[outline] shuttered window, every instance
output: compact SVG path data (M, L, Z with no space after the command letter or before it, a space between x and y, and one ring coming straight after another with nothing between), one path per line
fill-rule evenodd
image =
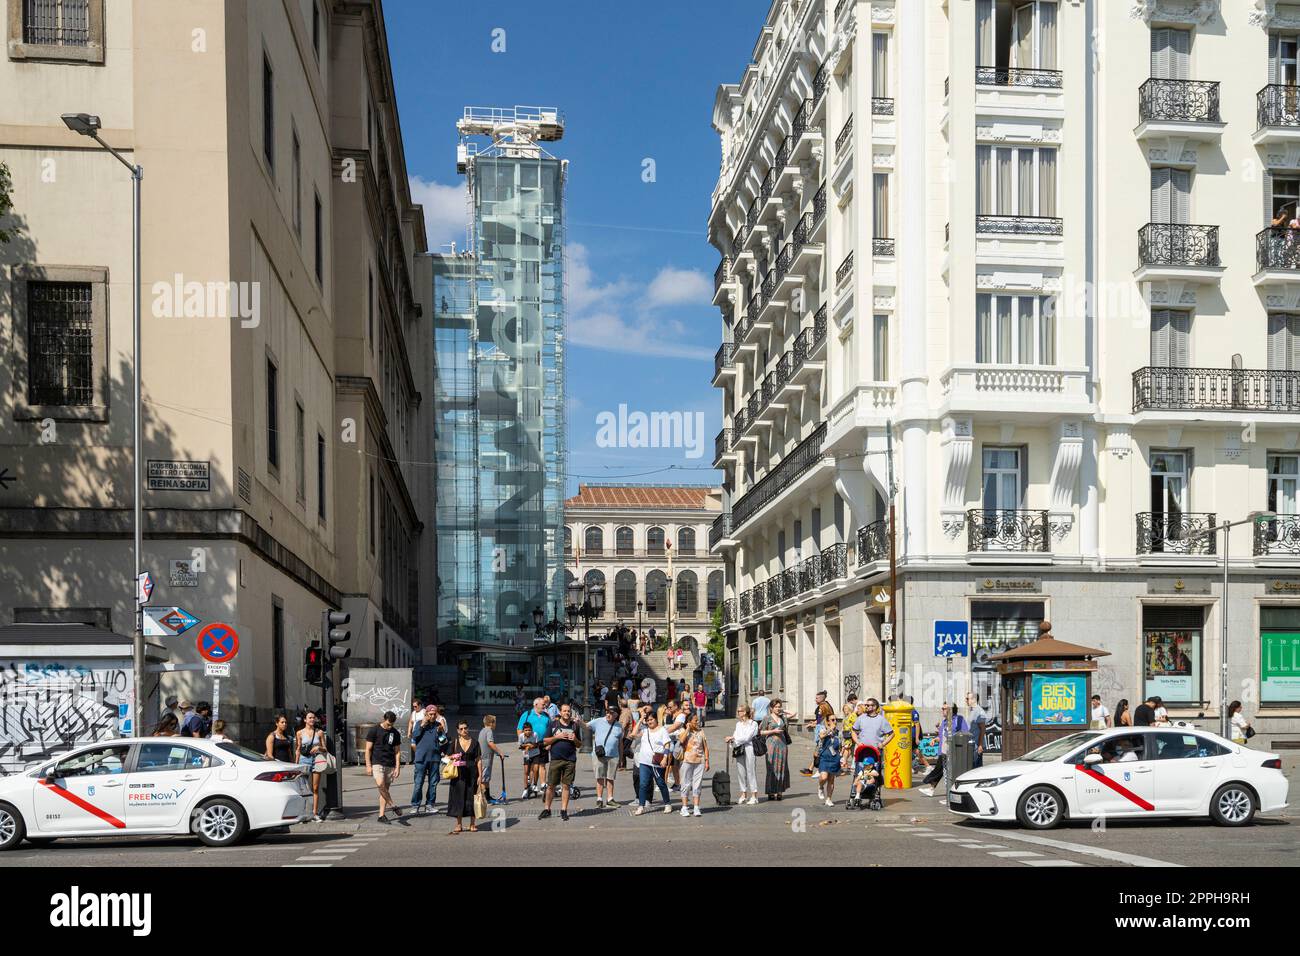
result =
M1175 310L1153 310L1151 314L1151 365L1159 367L1172 367L1185 368L1190 366L1190 333L1191 315L1187 312Z
M1192 35L1190 30L1167 28L1159 28L1151 30L1151 75L1156 78L1164 79L1185 80L1190 78L1190 51Z
M1190 171L1165 167L1156 167L1151 170L1151 223L1190 223Z
M1300 314L1288 313L1270 313L1268 317L1268 369L1273 370L1300 370Z

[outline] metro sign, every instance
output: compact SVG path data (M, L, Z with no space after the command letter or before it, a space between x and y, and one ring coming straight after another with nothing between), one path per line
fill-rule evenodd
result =
M144 632L145 636L156 637L178 636L199 623L199 619L181 607L174 606L170 607L147 607L143 608Z

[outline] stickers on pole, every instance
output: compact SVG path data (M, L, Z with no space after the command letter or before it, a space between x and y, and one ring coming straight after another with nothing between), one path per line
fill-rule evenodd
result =
M200 630L196 643L199 655L208 663L227 664L235 658L239 650L239 641L237 633L233 626L223 623L212 623Z

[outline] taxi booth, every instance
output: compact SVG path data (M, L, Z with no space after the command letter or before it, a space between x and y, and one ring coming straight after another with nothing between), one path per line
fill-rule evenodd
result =
M1050 741L1088 727L1093 675L1097 668L1096 659L1110 652L1057 640L1051 636L1051 622L1043 620L1039 626L1040 635L1036 640L991 657L1000 676L1002 689L1000 717L1003 735L1002 760L1012 760Z

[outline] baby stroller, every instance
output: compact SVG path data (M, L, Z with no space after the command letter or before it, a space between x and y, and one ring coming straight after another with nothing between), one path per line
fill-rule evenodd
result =
M872 745L859 745L854 752L854 765L851 792L847 807L851 809L864 809L879 810L883 809L883 802L880 796L881 758L879 750Z

